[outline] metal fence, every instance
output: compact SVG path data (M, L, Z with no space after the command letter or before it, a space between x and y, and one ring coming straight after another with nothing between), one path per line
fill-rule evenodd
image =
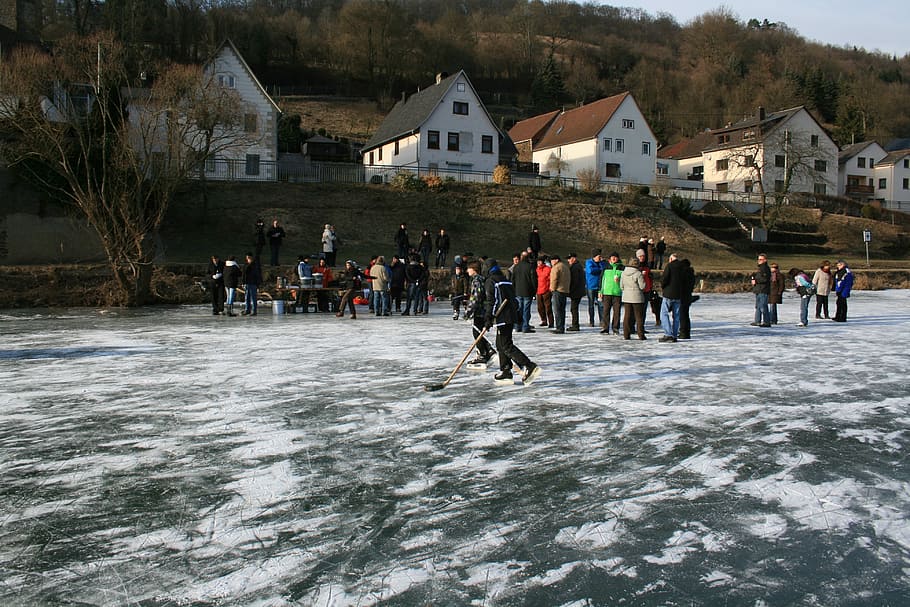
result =
M219 159L205 164L206 179L214 181L250 181L304 183L382 184L389 183L400 173L408 173L417 177L434 176L458 182L493 183L493 173L445 167L406 165L397 166L383 165L367 165L351 163L260 161L256 159ZM761 195L756 193L721 191L707 189L669 186L660 182L648 184L603 179L594 190L603 193L624 193L647 187L652 192L666 199L675 196L702 206L710 201L733 205L743 210L761 204ZM566 189L581 190L589 189L590 183L571 177L541 175L534 172L523 172L512 170L510 184L539 187L558 186ZM910 202L883 201L882 206L887 209L904 211L910 208Z

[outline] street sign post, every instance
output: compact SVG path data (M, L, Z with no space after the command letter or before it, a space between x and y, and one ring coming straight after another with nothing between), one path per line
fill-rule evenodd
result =
M867 229L863 231L863 239L865 244L866 254L866 266L870 268L869 251L869 244L872 239L872 235L871 230Z

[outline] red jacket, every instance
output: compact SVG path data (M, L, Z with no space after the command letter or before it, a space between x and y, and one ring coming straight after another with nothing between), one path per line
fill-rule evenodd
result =
M551 268L545 264L537 266L536 270L537 276L537 284L536 295L542 295L550 292L550 276Z

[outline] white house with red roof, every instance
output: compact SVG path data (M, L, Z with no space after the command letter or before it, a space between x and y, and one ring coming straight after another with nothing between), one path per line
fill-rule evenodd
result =
M631 93L625 92L574 109L538 115L515 124L509 134L519 151L521 160L525 160L530 146L530 160L538 164L541 175L575 178L581 170L592 169L601 181L646 184L653 184L655 180L657 141Z

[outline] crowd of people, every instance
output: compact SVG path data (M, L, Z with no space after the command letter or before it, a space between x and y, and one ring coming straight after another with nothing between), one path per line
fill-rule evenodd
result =
M315 295L316 310L357 319L357 303L366 304L368 312L378 317L424 315L429 314L431 267L450 270L449 294L453 320L472 320L478 355L470 364L487 365L498 352L500 369L496 381L511 382L513 366L518 365L527 384L539 375L540 370L514 343L512 333L533 333L545 327L557 335L581 331L581 303L586 297L588 326L600 328L600 334L647 340L645 324L649 307L656 327L662 329L661 343L673 343L691 338L690 305L697 301L695 272L689 260L667 253L666 240L643 237L625 264L616 250L605 256L601 248L595 248L584 262L573 251L564 256L544 253L538 225L532 225L526 249L513 255L510 266L501 265L497 260L468 253L455 256L451 266L447 263L452 241L443 227L433 237L426 228L414 244L402 222L394 238L396 253L390 257L375 255L364 268L349 258L337 275L333 267L340 240L331 224L324 225L323 250L314 264L308 255L298 256L297 275L300 285L294 305L308 313L311 295ZM754 326L767 328L779 323L778 309L789 280L801 298L798 328L808 326L810 301L815 298L815 319L829 318L829 295L836 294L834 321L845 322L853 275L845 261L839 259L833 272L829 260L822 261L812 277L797 267L785 273L762 252L750 281L755 298ZM237 291L242 287L244 298L241 315L257 315L257 292L263 281L259 257L267 241L270 246L272 264L277 266L284 232L276 219L267 233L261 220L257 222L257 252L248 254L242 267L233 256L224 261L213 255L210 265L213 313L233 316ZM496 327L496 348L485 339L485 333ZM531 321L535 301L538 323ZM659 286L651 272L659 269Z

